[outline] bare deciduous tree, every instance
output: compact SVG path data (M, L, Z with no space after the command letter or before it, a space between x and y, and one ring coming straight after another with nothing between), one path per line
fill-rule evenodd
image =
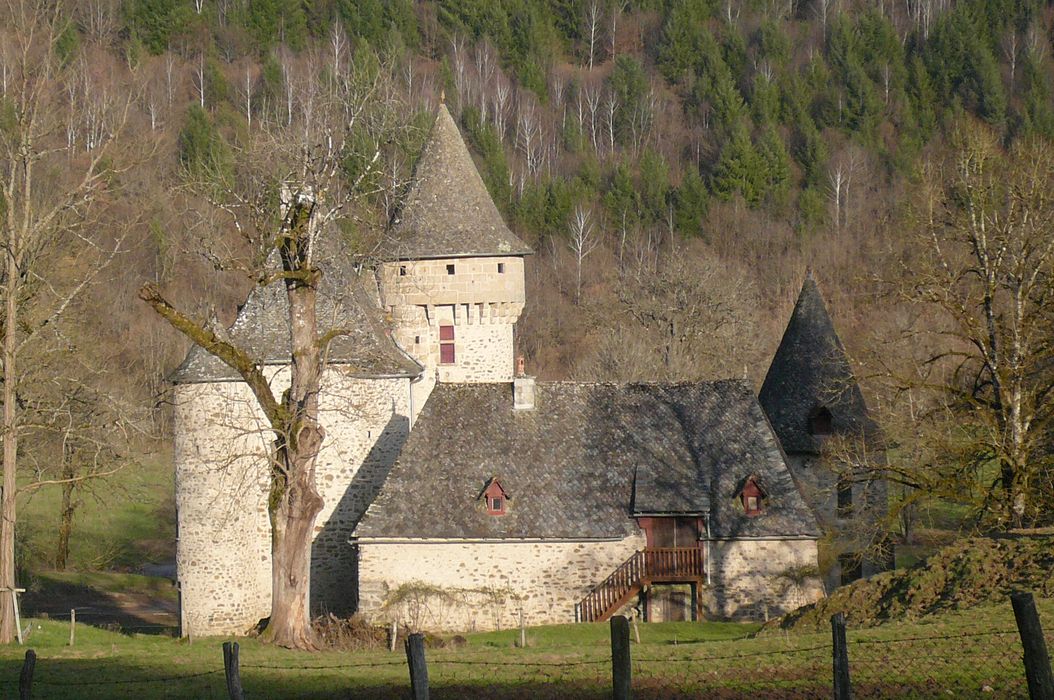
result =
M581 301L583 266L584 260L595 250L601 240L595 233L591 219L592 211L577 204L569 224L569 247L574 256L576 268L575 304L579 305Z
M588 69L592 71L594 63L594 59L601 30L600 27L602 19L602 10L599 0L590 0L586 6L583 20L585 27L584 32L588 47Z
M1054 256L1054 153L1046 142L1017 143L1011 152L1004 152L996 135L985 127L971 122L960 126L953 137L954 151L945 162L929 165L922 183L912 257L900 298L903 309L902 351L884 361L884 378L902 403L909 396L916 416L915 439L900 438L903 444L933 444L938 446L915 464L887 466L894 477L911 488L925 488L934 473L948 484L942 491L971 508L979 523L1013 528L1049 522L1054 491L1043 485L1054 457L1044 445L1054 424Z
M0 240L3 257L1 293L3 298L2 387L3 490L0 499L0 589L10 590L16 586L14 558L19 441L25 430L23 411L28 366L19 363L68 314L73 303L122 251L122 237L93 229L100 198L117 185L116 144L129 116L133 95L115 99L112 91L70 89L69 81L84 81L72 68L77 61L62 61L56 53L57 40L69 20L61 5L8 0L0 8L0 25L19 28L18 32L0 33L0 45L12 64L14 78L7 92L8 118L0 136ZM93 101L93 119L98 120L90 150L67 158L71 111L80 109L82 101ZM56 274L54 256L59 247L78 249L86 272L71 279ZM0 643L11 641L15 634L10 595L0 595Z
M169 302L155 284L141 288L140 297L182 334L235 370L254 395L274 441L269 459L270 493L267 504L271 525L272 607L264 638L282 646L316 650L317 644L309 619L310 556L315 519L324 504L315 484L315 464L325 433L319 417L319 396L329 342L349 332L342 327L326 328L316 311L322 274L323 241L336 220L355 216L360 199L383 185L381 154L398 121L407 113L389 91L392 81L388 73L366 69L330 91L321 85L301 90L313 103L310 109L289 109L285 128L258 129L242 153L231 185L212 200L230 227L241 234L246 251L225 260L228 269L242 273L258 287L284 285L290 331L290 370L288 387L279 392L249 350L232 343L223 330L195 319ZM310 67L303 74L315 77L321 73Z

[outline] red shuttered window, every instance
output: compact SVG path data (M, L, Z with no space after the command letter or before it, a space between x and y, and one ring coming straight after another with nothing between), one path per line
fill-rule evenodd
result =
M454 364L456 360L454 337L454 326L450 325L442 325L439 327L440 345L440 364Z

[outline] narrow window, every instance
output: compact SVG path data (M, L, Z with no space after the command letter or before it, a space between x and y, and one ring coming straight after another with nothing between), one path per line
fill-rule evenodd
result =
M453 264L447 264L446 266L446 270L448 275L454 275L455 273L455 265Z
M504 274L505 270L505 263L500 263L500 261L497 265L499 275L500 274Z
M840 569L840 585L846 585L861 578L862 576L862 562L859 554L842 554L838 558Z
M847 480L843 478L838 480L837 489L837 516L840 518L847 518L851 516L853 507L853 501L852 484Z
M442 325L439 327L440 335L440 364L455 364L456 361L454 335L454 326L450 325Z
M758 500L756 496L748 496L747 498L746 509L748 513L750 513L758 511Z
M810 434L820 436L831 435L833 432L833 417L829 409L822 406L815 409L810 418Z
M415 336L414 343L416 344L420 344L420 336Z
M405 265L401 265L399 269L399 275L402 276L406 276L407 274L407 269Z
M503 499L500 497L496 497L491 500L491 509L494 511L499 512L503 510Z

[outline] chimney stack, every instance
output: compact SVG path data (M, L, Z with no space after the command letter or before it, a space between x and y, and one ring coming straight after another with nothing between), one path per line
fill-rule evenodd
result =
M535 377L525 375L525 361L523 356L516 357L516 374L513 381L514 399L514 410L533 410L535 407Z

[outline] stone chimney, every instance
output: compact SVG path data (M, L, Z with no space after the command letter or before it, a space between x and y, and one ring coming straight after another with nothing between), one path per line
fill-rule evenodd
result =
M516 360L516 373L513 381L514 401L514 410L533 410L535 407L535 377L525 375L525 361L522 356L518 356Z

